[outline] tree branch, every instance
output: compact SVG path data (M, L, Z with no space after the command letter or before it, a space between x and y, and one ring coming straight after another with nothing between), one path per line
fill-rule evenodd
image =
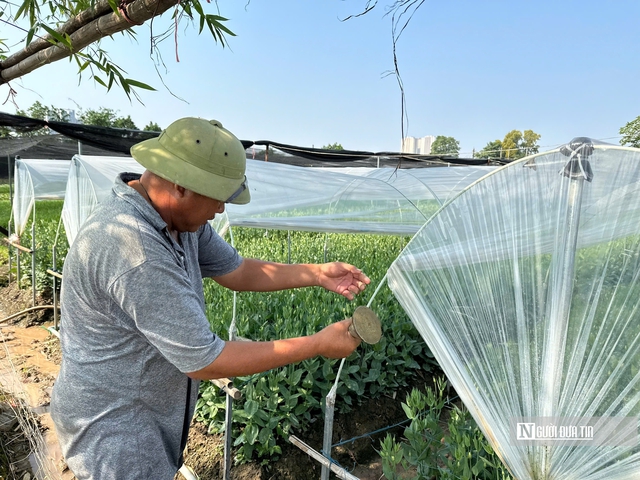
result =
M22 76L42 66L70 56L102 38L128 29L133 26L129 19L136 24L142 24L149 19L160 15L173 6L179 3L179 0L136 0L124 7L127 16L113 12L103 15L78 29L70 35L73 51L58 45L53 45L38 51L28 56L11 67L5 68L4 63L0 65L0 85ZM15 57L23 53L18 52Z
M86 24L106 14L112 10L108 0L99 0L95 3L94 8L83 11L63 24L57 31L62 35L66 34L70 35ZM51 40L54 39L48 34L33 41L23 49L15 54L0 62L0 71L9 68L17 64L26 58L40 51L52 46Z

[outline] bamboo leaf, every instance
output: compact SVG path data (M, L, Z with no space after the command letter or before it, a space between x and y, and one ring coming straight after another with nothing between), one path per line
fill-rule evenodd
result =
M93 77L95 81L102 85L106 88L107 86L103 80L101 78L94 75Z
M205 14L199 1L198 0L194 0L192 3L193 7L200 16L204 17L205 15Z
M216 26L217 29L221 30L228 35L233 36L237 36L231 30L221 23L221 22L228 21L228 19L220 16L214 15L208 15L208 18L210 18L212 23Z
M28 46L31 42L35 33L35 32L34 28L31 28L28 32L26 39L26 43Z
M41 24L41 27L56 41L54 42L50 40L49 41L54 44L58 43L70 49L71 49L71 44L65 37L55 30L44 24Z
M19 19L22 14L23 16L23 14L28 7L31 2L28 0L24 2L23 3L18 9L15 15L14 16L15 19Z
M152 91L156 91L157 90L153 87L147 84L131 79L126 79L126 81L130 86L143 89Z
M29 6L29 12L30 24L34 26L37 22L36 10L36 6L35 2L31 2Z

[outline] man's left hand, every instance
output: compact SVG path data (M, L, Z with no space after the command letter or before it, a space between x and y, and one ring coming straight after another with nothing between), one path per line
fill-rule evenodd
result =
M346 263L338 262L319 264L318 280L318 284L328 290L339 294L353 301L354 295L364 290L371 281L361 270L354 266Z

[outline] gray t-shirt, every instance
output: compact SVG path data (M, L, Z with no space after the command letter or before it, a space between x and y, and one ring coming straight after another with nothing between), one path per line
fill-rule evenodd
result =
M63 270L61 331L62 365L52 393L51 413L66 462L79 480L174 479L197 398L198 382L189 380L185 373L199 370L214 361L223 349L225 343L211 332L205 313L202 277L223 275L239 267L243 258L207 224L194 233L181 233L179 243L171 237L162 218L127 182L140 176L122 173L116 180L111 196L103 202L84 224L67 255Z

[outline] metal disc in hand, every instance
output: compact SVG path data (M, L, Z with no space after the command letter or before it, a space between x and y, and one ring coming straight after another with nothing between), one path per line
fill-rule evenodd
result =
M378 342L382 336L381 327L381 322L375 313L369 308L365 306L359 306L354 312L352 319L352 323L349 328L351 334L360 338L367 344L374 344Z

